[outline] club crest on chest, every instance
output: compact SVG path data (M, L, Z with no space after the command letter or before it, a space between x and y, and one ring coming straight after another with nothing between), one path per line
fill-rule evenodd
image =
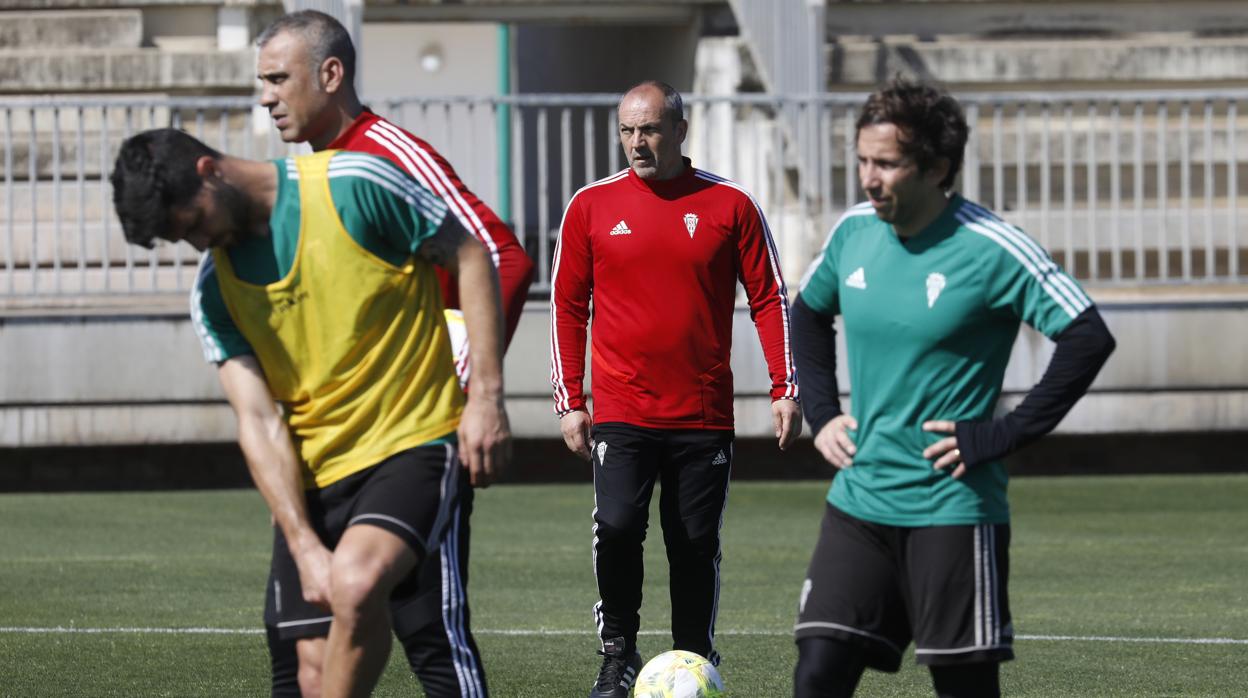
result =
M693 238L696 229L699 221L699 219L697 215L693 213L686 213L683 217L685 227L688 232L691 239Z
M927 303L929 308L933 307L941 292L946 287L946 277L940 273L933 272L929 274L926 280Z

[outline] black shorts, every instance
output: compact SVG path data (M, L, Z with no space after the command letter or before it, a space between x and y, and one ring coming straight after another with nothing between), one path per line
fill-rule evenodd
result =
M941 665L1011 660L1013 635L1007 594L1009 524L991 524L910 528L876 524L858 519L828 504L819 537L801 593L795 637L829 636L861 645L868 650L868 666L885 671L898 671L903 653L913 639L918 664Z
M375 465L322 488L306 491L309 521L325 545L333 551L348 526L364 524L380 527L402 538L415 552L420 560L439 546L459 497L460 465L454 444L417 447L401 452ZM328 634L332 614L303 600L297 567L280 529L276 529L272 561L278 632L282 639L324 636ZM402 601L401 595L416 593L417 584L404 582L396 588L392 601Z

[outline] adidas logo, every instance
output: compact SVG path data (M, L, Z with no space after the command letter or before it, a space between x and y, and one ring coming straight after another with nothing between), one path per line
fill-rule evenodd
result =
M712 465L722 465L727 464L728 460L726 456L722 450L720 450L712 461Z
M609 233L613 236L618 235L630 235L632 232L624 221L622 219Z
M852 288L863 289L867 288L865 277L865 271L863 267L859 267L846 278L845 285Z

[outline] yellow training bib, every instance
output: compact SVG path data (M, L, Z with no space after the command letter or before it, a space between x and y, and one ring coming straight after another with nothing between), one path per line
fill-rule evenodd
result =
M345 230L330 195L328 169L334 150L297 158L301 218L298 247L288 276L270 285L252 285L237 278L225 249L212 250L222 295L234 322L255 351L274 397L284 404L294 445L305 467L305 486L320 488L373 465L398 452L448 434L456 429L465 400L456 376L444 317L441 292L430 263L414 256L398 268L365 251Z

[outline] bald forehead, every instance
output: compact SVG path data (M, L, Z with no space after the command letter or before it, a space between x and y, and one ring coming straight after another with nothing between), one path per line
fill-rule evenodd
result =
M634 88L625 94L620 101L620 107L622 108L626 105L650 106L654 108L661 109L663 105L664 96L662 91L656 87L651 85L643 85Z
M657 121L664 117L664 93L654 86L645 85L632 89L622 97L618 108L619 116L621 123L639 123Z

